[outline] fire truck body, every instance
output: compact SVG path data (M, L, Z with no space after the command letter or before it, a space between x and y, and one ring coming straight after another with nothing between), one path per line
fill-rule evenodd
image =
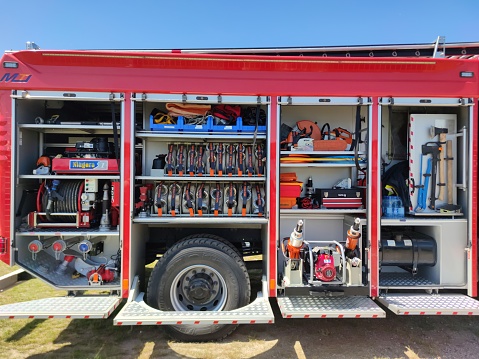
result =
M477 296L477 131L479 94L477 44L456 44L446 48L446 53L460 51L462 56L402 56L400 50L410 52L415 46L356 48L255 50L197 51L53 51L43 50L8 52L3 56L0 83L1 171L0 260L18 265L55 288L67 290L70 296L1 306L1 318L107 318L122 300L126 302L114 320L114 325L167 325L172 335L183 340L211 340L226 336L239 324L274 323L270 298L276 298L283 318L382 318L386 314L377 301L398 315L479 315ZM244 257L262 254L259 294L253 293ZM146 283L144 266L160 258ZM375 53L383 57L364 57L362 52Z

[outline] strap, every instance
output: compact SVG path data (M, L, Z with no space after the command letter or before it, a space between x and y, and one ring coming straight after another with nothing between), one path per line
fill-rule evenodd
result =
M228 203L228 216L232 216L233 213L232 212L234 207L236 203L235 198L235 193L236 191L234 187L232 182L231 181L229 185L229 189L228 194L229 194Z
M184 146L185 145L182 144L178 145L177 161L177 165L178 171L179 176L183 176L184 166L183 168L184 154Z
M414 238L410 238L410 239L412 242L413 255L413 259L412 272L413 276L417 274L417 270L419 259L419 247L416 240Z
M216 185L215 201L214 210L214 216L218 216L219 210L220 197L221 193L220 190L220 186L218 182Z
M172 176L173 174L173 154L174 146L175 145L171 144L168 146L167 163L167 170L168 176Z
M258 166L258 176L263 176L264 174L264 160L263 162L264 154L264 149L262 145L260 144L258 144L256 154Z
M196 161L195 156L196 158L195 144L191 144L190 150L189 153L189 169L188 167L189 174L190 176L194 176L195 172L195 163Z
M238 154L238 176L243 176L244 159L245 157L244 149L244 145L241 143L239 143L237 152Z
M202 207L203 203L203 197L204 183L201 183L197 193L197 207L198 215L201 216L203 215Z
M204 157L204 146L202 145L198 145L197 148L198 152L196 162L196 171L198 175L198 176L202 176L205 172L203 157Z
M172 216L175 216L176 214L175 210L176 206L176 198L177 184L175 183L173 183L171 193L172 191L171 200L171 210L170 212Z
M247 182L243 182L242 193L242 215L243 217L246 216L247 203L249 195L248 197L248 195Z
M189 182L188 182L186 187L186 191L185 198L186 196L187 207L189 211L190 216L194 216L193 206L192 203L191 199L190 194L191 183Z
M210 176L215 176L216 164L215 148L213 144L214 143L209 143L208 147L209 151L209 158L210 172Z
M256 204L258 208L258 216L263 216L264 209L263 204L263 199L262 199L260 186L257 183L256 185L256 189L257 197Z
M218 175L221 176L223 175L223 156L224 150L223 143L219 143L217 146L217 152L216 150L218 162Z
M354 147L359 145L362 141L361 140L361 134L360 129L361 131L361 118L360 116L361 106L359 103L357 106L356 112L356 116L355 129L354 138L352 142L350 150L352 151L356 148ZM390 112L392 112L391 107L390 105ZM389 118L391 121L391 116Z
M228 176L232 176L234 171L233 168L234 151L234 147L231 143L228 147L228 159L226 171L228 175Z
M247 170L248 176L252 176L254 174L253 157L252 150L252 146L248 146L247 149Z

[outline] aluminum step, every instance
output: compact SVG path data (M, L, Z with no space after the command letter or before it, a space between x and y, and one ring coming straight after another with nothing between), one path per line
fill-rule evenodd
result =
M479 315L479 301L465 295L457 294L437 294L433 295L423 294L389 294L378 297L378 300L385 306L394 313L398 315Z
M232 311L194 311L190 312L162 311L151 307L144 302L144 293L138 293L138 281L135 277L132 293L128 301L114 319L114 325L120 326L129 325L183 325L194 324L192 325L204 324L208 325L215 324L270 324L274 323L274 315L268 299L259 292L257 298L253 302L246 306ZM263 281L263 293L267 282Z
M0 319L22 319L26 318L35 319L94 319L101 319L108 318L123 299L116 296L87 296L69 297L55 297L4 305L0 306Z
M277 297L280 310L282 314L283 318L370 318L381 318L385 317L385 312L372 300L366 297L355 296L333 297L324 297L304 296L300 297L293 296L289 297Z

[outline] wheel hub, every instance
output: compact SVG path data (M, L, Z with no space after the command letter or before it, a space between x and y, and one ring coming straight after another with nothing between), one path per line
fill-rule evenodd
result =
M170 292L170 296L174 309L178 311L221 311L225 304L227 296L227 291L226 282L216 269L205 265L196 265L183 269L175 278Z
M185 287L185 293L188 299L197 304L202 304L206 303L211 300L214 295L216 294L216 290L213 288L218 286L216 281L216 286L210 277L203 278L198 275L189 281L189 285Z

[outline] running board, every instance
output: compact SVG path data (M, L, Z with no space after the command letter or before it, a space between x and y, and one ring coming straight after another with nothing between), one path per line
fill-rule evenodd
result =
M103 319L108 318L121 302L122 298L115 296L80 296L78 297L68 296L66 297L55 297L4 305L0 306L0 319L66 319Z
M379 297L377 300L397 315L479 315L479 301L465 295L457 294L435 294L431 295L425 294L388 294Z
M354 296L328 297L302 296L292 297L277 297L279 308L282 314L283 318L370 318L383 318L387 315L374 301L366 297Z
M128 301L114 319L113 323L118 326L133 325L186 325L191 324L195 325L236 324L270 324L274 323L274 315L267 297L263 297L261 291L253 302L246 306L232 311L194 311L190 312L162 311L151 307L144 302L144 293L139 293L138 277L135 277L133 284L133 289ZM263 292L265 293L267 282L263 280Z

